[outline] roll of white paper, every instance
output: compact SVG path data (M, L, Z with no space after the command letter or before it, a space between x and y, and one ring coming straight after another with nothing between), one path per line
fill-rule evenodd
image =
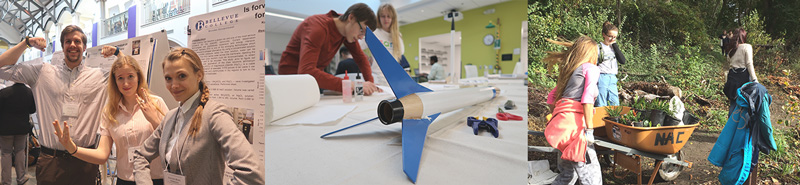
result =
M319 87L314 77L306 74L302 75L269 75L265 76L266 98L265 106L266 120L270 123L274 121L303 110L312 106L319 102L320 98Z

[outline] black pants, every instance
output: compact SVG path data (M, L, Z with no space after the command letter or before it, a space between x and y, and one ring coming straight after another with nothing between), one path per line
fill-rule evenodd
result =
M723 91L726 96L730 102L734 102L736 100L737 92L736 92L741 86L750 81L749 71L745 68L731 68L728 73L726 82L724 86Z
M116 185L136 185L136 183L132 181L127 181L117 178ZM153 185L163 185L163 179L152 179L153 183Z

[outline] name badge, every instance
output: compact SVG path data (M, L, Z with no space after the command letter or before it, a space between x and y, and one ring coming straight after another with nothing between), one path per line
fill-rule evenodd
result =
M172 173L165 170L164 173L164 184L167 185L186 185L185 176L177 174Z
M64 116L73 117L77 117L79 112L79 103L77 102L67 102L63 105L62 109L62 113Z

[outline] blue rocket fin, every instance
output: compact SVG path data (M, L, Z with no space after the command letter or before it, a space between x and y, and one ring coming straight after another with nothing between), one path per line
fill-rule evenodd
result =
M423 148L428 128L433 121L441 114L438 113L431 115L427 118L419 119L404 119L402 123L402 154L403 170L409 179L414 183L416 182Z
M365 38L366 42L376 61L376 62L382 71L396 97L398 99L410 94L421 92L432 92L432 90L420 85L416 82L405 72L401 66L369 28L367 28Z

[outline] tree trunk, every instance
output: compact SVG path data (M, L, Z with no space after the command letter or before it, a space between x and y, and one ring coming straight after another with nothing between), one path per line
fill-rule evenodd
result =
M621 26L621 8L620 1L622 0L618 0L616 1L617 9L617 16L616 23L617 21L616 25L618 26Z

